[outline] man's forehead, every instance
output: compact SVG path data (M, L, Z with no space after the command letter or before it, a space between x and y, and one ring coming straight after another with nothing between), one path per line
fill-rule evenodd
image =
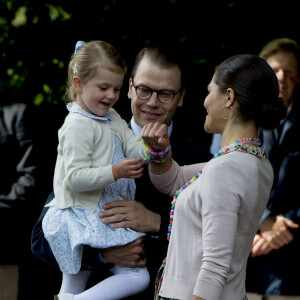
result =
M283 66L295 69L297 69L298 65L298 62L296 57L294 53L283 51L279 52L277 52L277 53L267 58L267 62L272 66Z
M167 68L161 66L156 63L151 61L147 59L143 59L140 63L136 71L134 80L136 84L144 84L148 83L149 84L173 86L175 87L180 86L181 75L178 67L174 66Z

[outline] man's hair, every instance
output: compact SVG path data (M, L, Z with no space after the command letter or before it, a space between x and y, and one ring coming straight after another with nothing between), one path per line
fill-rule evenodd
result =
M168 50L167 48L159 47L146 47L141 50L136 57L133 68L131 74L131 78L134 80L136 73L141 61L145 58L149 60L155 64L163 68L167 68L176 67L179 69L181 76L181 88L185 88L184 74L184 70L183 65L181 61L181 59L177 52L173 49L174 50Z
M285 38L277 38L270 41L263 47L259 54L259 56L266 60L271 56L272 56L279 52L289 52L294 54L298 63L298 74L300 74L300 48L298 44L295 40L288 38L283 37Z

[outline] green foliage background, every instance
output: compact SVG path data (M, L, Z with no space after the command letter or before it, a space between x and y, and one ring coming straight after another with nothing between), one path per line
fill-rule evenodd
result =
M231 55L244 52L258 53L262 46L272 38L286 36L300 41L298 8L295 1L234 0L230 1L222 0L128 0L68 1L14 0L6 1L0 0L0 91L1 103L23 102L32 104L45 117L38 121L39 126L45 128L49 123L53 124L52 133L57 131L66 113L63 100L68 62L78 40L103 40L111 43L121 52L127 62L130 71L136 54L146 45L165 44L180 50L186 61L188 88L180 119L190 122L182 122L182 126L186 126L188 135L208 146L210 139L203 131L204 112L203 103L206 93L206 88L216 64ZM116 107L125 119L129 120L131 114L127 91L128 74L124 82L124 88Z
M216 64L231 55L244 52L258 53L261 47L269 40L276 37L287 36L300 41L297 4L293 1L234 0L230 1L222 0L130 0L68 1L14 0L6 1L0 0L0 87L1 103L24 102L36 106L38 113L49 116L40 120L45 123L38 125L46 127L51 114L57 120L52 129L55 133L66 113L63 100L68 62L78 40L104 40L114 45L122 54L127 62L130 71L136 54L145 46L163 44L179 49L185 58L188 77L188 89L181 115L185 119L189 118L189 124L182 122L187 128L188 134L208 146L210 139L203 131L203 122L205 114L202 104L206 94L206 88ZM129 101L126 94L129 73L124 82L124 88L119 101L115 106L128 121L131 115Z
M67 1L16 0L6 1L1 0L0 5L0 89L1 101L16 102L14 101L30 102L37 106L44 104L59 105L64 93L67 64L77 40L102 39L112 43L124 56L130 68L135 56L142 47L158 43L165 43L182 49L190 69L191 88L201 85L205 87L207 82L201 79L208 80L215 64L227 56L240 52L258 52L261 46L271 38L284 35L299 39L299 30L294 26L293 17L295 4L286 1L278 2L239 0L241 1L163 0L145 0Z

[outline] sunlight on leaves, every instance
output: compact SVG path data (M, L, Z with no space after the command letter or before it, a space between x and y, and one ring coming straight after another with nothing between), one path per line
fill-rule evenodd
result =
M54 21L59 18L64 21L70 19L72 15L64 10L61 6L54 6L50 4L45 5L49 8L49 13L51 21Z
M18 8L18 9L15 13L15 18L12 20L11 24L15 27L19 27L25 25L26 25L27 21L27 15L26 17L27 8L24 6L22 6Z
M10 77L11 76L14 74L14 69L13 68L9 68L8 70L7 68L7 73Z
M53 21L59 18L62 20L67 20L71 18L71 14L67 12L60 6L54 6L50 4L45 5L48 7L49 11L49 13L51 21Z
M45 5L49 8L49 13L51 21L52 21L56 20L59 16L59 12L57 8L50 4Z
M34 98L34 105L39 106L44 100L44 95L41 93L37 94Z
M52 89L48 86L50 85L44 84L43 85L43 91L47 94L51 94L52 93Z
M59 60L56 58L55 58L52 60L53 64L57 65L59 69L62 69L64 66L64 62Z

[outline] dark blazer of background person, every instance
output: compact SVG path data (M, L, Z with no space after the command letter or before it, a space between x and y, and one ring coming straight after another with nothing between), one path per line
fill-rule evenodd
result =
M30 209L34 204L34 188L36 184L35 174L37 166L35 160L31 126L29 112L27 105L22 103L6 104L0 108L0 144L1 150L0 163L2 172L0 190L0 208L1 238L0 259L1 263L18 263L24 251L24 234L28 228L25 215L23 218L24 209ZM23 247L23 251L19 250Z
M299 99L295 99L292 109L287 119L281 127L270 132L262 132L262 138L263 144L268 154L274 169L274 182L269 201L265 213L271 216L282 215L300 225L300 209L299 190L298 186L299 182L300 158L300 106ZM295 238L288 244L265 255L249 258L247 269L246 283L248 292L253 292L265 295L269 293L268 291L273 285L272 294L283 295L300 295L299 277L296 271L300 269L300 261L299 257L300 249L300 228L290 230ZM278 281L275 285L273 281Z
M26 297L22 298L29 283L28 276L28 270L31 266L33 256L30 250L30 233L33 225L36 208L37 193L36 189L37 183L38 162L36 150L36 143L34 143L34 124L31 106L23 103L18 103L8 104L6 100L6 103L0 106L0 158L1 172L0 197L0 223L1 233L0 264L9 271L9 265L17 265L18 269L17 277L6 280L15 280L18 286L18 300L26 299ZM6 276L5 268L3 275ZM5 285L6 281L0 283Z

